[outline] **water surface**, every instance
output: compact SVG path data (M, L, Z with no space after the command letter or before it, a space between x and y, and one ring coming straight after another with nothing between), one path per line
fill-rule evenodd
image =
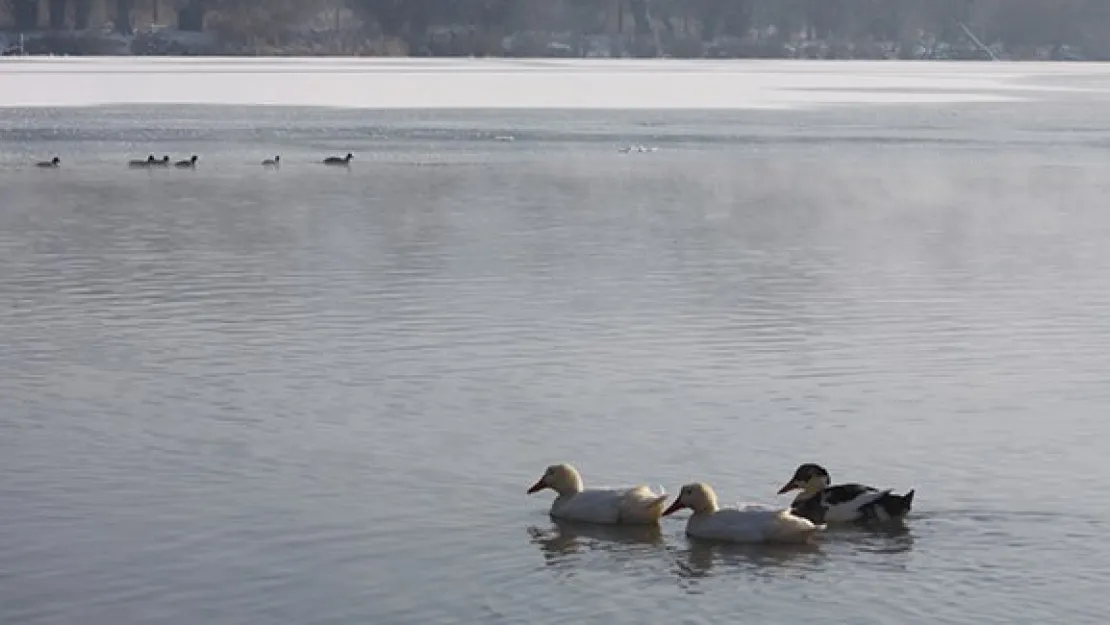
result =
M1110 490L1104 485L1110 360L1109 110L1098 94L1057 93L1026 102L717 112L369 111L221 107L8 109L0 122L0 475L0 622L31 625L155 623L190 624L690 622L987 623L1102 622ZM724 500L775 502L774 492L801 461L819 461L837 478L917 491L917 509L903 533L836 532L811 549L721 548L688 542L681 514L650 533L553 524L545 515L551 496L523 494L547 463L573 461L593 484L712 482ZM128 171L122 163L149 154L201 155L198 171ZM349 172L316 165L320 157L350 151L357 156ZM63 169L40 172L26 165L58 153ZM280 172L263 171L258 161L278 153L286 164ZM619 154L618 145L659 146L657 153Z

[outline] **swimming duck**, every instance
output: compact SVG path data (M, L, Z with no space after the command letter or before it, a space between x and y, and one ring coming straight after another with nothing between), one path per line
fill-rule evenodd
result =
M155 167L168 167L170 164L170 156L166 155L160 160L150 160L150 166Z
M36 163L36 167L43 168L56 168L60 167L60 160L58 157L54 157L49 161L45 161Z
M326 165L348 165L353 158L353 154L349 153L344 157L336 157L334 156L325 158L323 162Z
M189 159L176 162L174 166L177 168L195 168L198 160L198 156L194 155Z
M129 161L128 166L134 168L149 167L153 165L156 161L155 157L151 153L146 160L133 160Z
M267 159L262 161L262 165L265 167L279 167L280 163L280 156L276 156L272 159Z
M830 474L821 466L810 462L799 466L790 480L778 491L780 495L798 489L802 490L790 505L795 514L818 523L850 523L854 522L877 523L902 520L911 509L914 495L914 489L903 495L893 494L891 489L880 490L873 487L854 483L831 485Z
M539 480L526 491L529 495L547 488L554 490L557 494L549 513L553 518L602 524L620 524L637 525L657 523L661 516L667 497L663 492L656 493L644 484L622 489L585 489L579 473L571 464L558 464L549 466Z
M793 514L789 509L776 509L759 506L748 506L744 508L719 508L717 497L711 485L701 482L683 485L676 500L662 514L666 516L684 508L690 508L693 512L687 523L686 534L692 538L739 543L806 543L825 527Z

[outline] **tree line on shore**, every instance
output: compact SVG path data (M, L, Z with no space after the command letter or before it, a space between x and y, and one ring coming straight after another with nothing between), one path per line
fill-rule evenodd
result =
M672 35L680 27L706 40L721 35L744 36L750 29L773 25L783 33L804 33L810 37L828 39L870 37L895 41L910 31L926 30L941 35L956 35L960 23L976 26L989 40L997 38L1022 45L1052 45L1087 36L1110 36L1110 1L1106 0L349 0L350 6L379 26L385 35L400 37L425 31L427 27L439 24L469 24L490 30L517 31L526 29L562 30L599 34L630 29L641 35L652 34L655 25Z
M341 10L357 20L367 33L408 43L410 50L436 26L465 26L484 36L501 36L524 31L571 32L586 35L620 34L695 38L705 41L722 36L744 37L754 29L773 27L780 37L801 36L811 39L874 40L899 41L924 31L949 40L963 38L965 25L986 42L1003 41L1008 45L1042 46L1110 41L1110 0L178 0L172 4L177 14L174 23L180 30L199 31L214 23L224 32L266 39L324 12ZM52 28L87 29L92 0L46 0ZM30 30L38 22L39 0L0 0L16 30ZM115 0L113 20L120 32L129 32L131 12L152 0Z
M45 6L49 29L57 31L70 29L82 32L91 27L91 19L95 0L47 0ZM40 13L44 6L39 0L0 0L0 17L6 16L11 29L23 32L37 31L41 23ZM194 31L203 31L206 15L224 0L180 0L175 3L176 15L176 24L181 30ZM130 34L132 29L132 13L145 3L150 4L159 0L113 0L109 17L120 34ZM266 0L254 0L254 4L265 8Z

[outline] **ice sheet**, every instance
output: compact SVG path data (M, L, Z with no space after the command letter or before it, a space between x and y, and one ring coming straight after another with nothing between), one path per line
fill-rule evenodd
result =
M366 108L596 108L709 109L787 108L828 104L939 103L1010 101L1064 88L1037 86L1029 79L1050 74L1110 74L1107 65L1099 64L783 61L588 60L334 58L7 57L0 59L0 107L82 106L112 104L202 104L324 106Z

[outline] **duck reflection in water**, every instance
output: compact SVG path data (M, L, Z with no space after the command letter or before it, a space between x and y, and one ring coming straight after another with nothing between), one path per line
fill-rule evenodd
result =
M907 528L895 527L874 531L865 531L851 526L827 532L820 542L808 544L738 544L688 539L688 548L673 551L674 559L673 573L680 579L680 586L690 592L698 592L698 581L718 575L742 571L760 577L804 577L811 572L821 570L843 559L868 561L882 568L894 571L906 569L907 559L903 557L912 551L914 543L913 535Z
M858 529L846 528L841 531L834 532L831 536L842 537L844 546L848 547L861 554L877 554L883 557L883 564L898 567L903 567L906 560L899 558L889 558L889 556L909 554L914 546L914 535L908 527L896 524L889 527L882 528Z
M717 565L732 570L739 569L758 574L772 574L772 571L793 570L800 573L811 569L825 558L825 554L820 544L805 543L799 544L742 544L713 542L690 539L688 550L680 551L675 556L675 573L679 578L694 579L709 577Z
M546 531L532 525L528 530L532 542L540 547L543 556L548 565L558 565L570 560L577 554L593 550L612 553L618 555L623 554L630 555L648 550L655 550L663 547L664 541L659 525L608 526L555 519L552 528Z

